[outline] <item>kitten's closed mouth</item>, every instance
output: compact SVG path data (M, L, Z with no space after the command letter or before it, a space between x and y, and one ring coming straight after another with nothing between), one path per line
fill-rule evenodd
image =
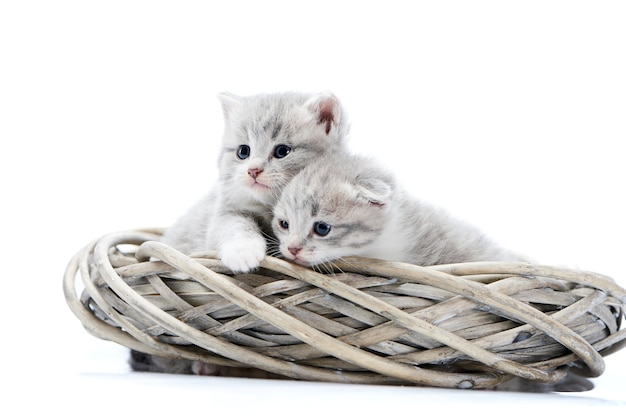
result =
M309 267L311 264L311 263L307 261L297 257L291 259L291 261L297 264L305 267Z
M252 189L261 190L268 190L269 188L270 187L266 185L257 181L254 181L254 182L250 184L250 186Z

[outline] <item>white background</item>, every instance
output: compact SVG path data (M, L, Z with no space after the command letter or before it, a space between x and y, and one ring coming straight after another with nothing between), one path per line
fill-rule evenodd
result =
M168 225L213 184L223 118L215 96L224 89L241 95L288 90L310 91L331 90L343 101L352 122L351 146L355 151L375 155L391 166L414 193L483 228L497 240L544 263L585 269L607 274L626 286L624 200L626 117L626 7L620 1L525 1L349 2L320 0L313 2L244 1L214 2L112 1L1 2L0 7L0 113L2 204L2 345L4 390L2 408L41 409L70 416L126 414L131 410L153 415L246 413L282 415L349 412L361 416L416 412L435 405L443 412L480 413L530 407L572 413L599 407L625 407L626 352L607 357L607 372L596 380L594 391L571 395L550 394L538 395L276 382L129 374L125 348L90 337L65 305L61 285L66 264L76 251L98 236L123 229Z

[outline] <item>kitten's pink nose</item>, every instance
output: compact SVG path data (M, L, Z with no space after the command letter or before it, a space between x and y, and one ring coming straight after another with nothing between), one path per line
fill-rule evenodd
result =
M254 179L256 179L259 174L263 172L263 169L261 168L249 168L248 170L248 174Z
M288 248L289 252L294 256L297 256L298 252L302 250L302 247L300 246L292 246Z

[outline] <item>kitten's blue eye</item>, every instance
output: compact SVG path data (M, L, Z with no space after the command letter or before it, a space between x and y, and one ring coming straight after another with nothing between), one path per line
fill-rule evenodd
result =
M288 229L289 227L289 223L287 221L283 220L279 220L278 222L279 226L283 229Z
M279 158L280 159L286 157L291 151L291 147L288 146L283 144L282 144L275 146L274 152L273 154L275 158Z
M324 222L315 222L313 226L313 230L317 235L324 236L328 235L330 233L332 226Z
M240 145L237 151L237 157L242 160L247 159L250 155L250 147L247 145Z

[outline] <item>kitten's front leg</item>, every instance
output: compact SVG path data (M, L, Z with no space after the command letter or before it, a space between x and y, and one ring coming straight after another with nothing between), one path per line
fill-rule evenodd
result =
M220 219L216 219L214 229L208 231L207 239L210 244L214 242L222 262L226 267L235 272L248 272L258 267L265 256L266 252L266 242L259 227L254 219L240 214L221 215Z

